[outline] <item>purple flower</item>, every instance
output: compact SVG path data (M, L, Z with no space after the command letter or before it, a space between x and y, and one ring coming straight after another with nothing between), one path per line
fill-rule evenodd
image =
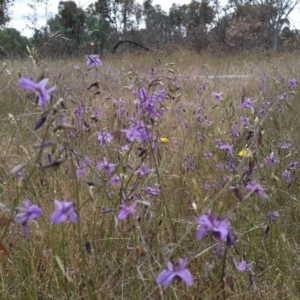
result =
M216 104L218 104L225 98L222 97L222 93L212 92L212 94L211 95L215 98L216 102Z
M86 172L86 165L83 163L76 162L78 163L76 163L77 167L76 172L76 177L79 178L83 175L84 175L88 174Z
M105 157L103 161L98 163L97 168L97 170L101 170L102 169L106 170L108 174L110 174L114 171L116 166L118 165L116 164L109 163L105 160L107 159Z
M213 153L209 152L207 153L205 153L204 156L207 160L208 159L213 156Z
M110 184L112 185L121 186L121 181L118 175L114 175L110 180Z
M45 108L46 104L50 99L50 95L49 95L52 91L56 90L56 87L51 87L53 88L46 89L46 86L49 80L50 79L46 78L42 80L38 83L34 82L31 80L24 78L20 78L19 81L20 87L24 90L29 90L36 93L38 98L38 103L40 107Z
M218 164L216 167L217 170L223 170L224 169L224 165L222 164Z
M287 166L289 169L293 169L293 170L297 169L298 165L298 162L290 162L290 164L289 162Z
M207 127L210 127L213 123L213 121L207 120L206 119L205 123Z
M280 217L280 214L276 211L272 212L269 212L268 215L270 218L271 223L274 223L276 219Z
M240 264L239 265L234 257L232 258L232 262L234 266L238 272L244 272L248 270L251 272L252 272L252 269L251 264L247 264L245 260L242 260Z
M136 219L136 208L137 202L134 202L131 206L127 206L124 204L122 204L120 205L122 209L120 211L117 217L120 220L124 220L130 215L134 218L132 219Z
M127 145L123 145L125 146L120 146L120 151L125 152L129 151L129 146Z
M167 262L167 269L163 270L158 276L156 279L156 283L166 287L170 285L171 285L174 280L174 279L178 278L182 280L186 283L187 286L191 286L193 283L192 275L188 269L186 269L187 264L187 260L185 259L181 259L180 257L179 262L179 266L174 266L172 262Z
M236 124L232 126L231 129L234 139L235 138L239 137L239 132L238 125Z
M286 171L283 172L282 176L283 180L284 178L286 182L289 183L291 182L290 176L290 172L286 170Z
M113 140L113 136L107 131L103 131L105 132L97 132L98 138L97 138L101 147L104 147Z
M23 175L22 172L18 172L16 176L17 180L20 182L22 182L24 178L23 179Z
M219 148L219 149L224 150L227 154L227 156L231 156L232 158L234 156L233 151L233 146L232 146L228 144L222 144L224 145L220 145Z
M200 240L204 237L207 233L212 232L212 235L219 240L218 248L217 249L217 253L221 253L223 245L225 240L227 240L230 245L234 245L235 247L235 242L232 236L231 230L232 228L229 224L226 217L222 220L216 215L212 215L210 209L207 214L203 215L199 218L195 218L200 228L197 233L197 239Z
M210 189L210 185L206 183L203 185L203 189L205 190L209 190Z
M77 217L77 213L75 212L74 203L75 202L71 202L54 200L56 206L56 210L55 211L52 215L51 218L51 222L55 224L60 224L65 222L68 218L69 217L71 222L76 223L78 219Z
M150 116L154 118L161 118L161 114L157 111L156 106L155 108L157 102L161 102L164 101L166 90L162 90L160 93L153 96L149 96L146 89L142 88L138 91L133 91L133 94L137 94L139 97L138 99L134 101L134 103L139 109L140 107L144 116Z
M88 166L92 166L92 161L87 157L85 157L84 160L85 165Z
M264 197L266 196L264 192L264 191L268 189L264 188L261 186L254 180L254 181L246 186L246 190L248 190L254 192L260 197Z
M258 100L253 100L253 101L249 98L245 98L243 103L239 105L240 110L241 109L250 108L252 112L253 111L254 111L253 103L254 105L257 101Z
M140 166L134 173L135 174L139 174L141 178L147 177L146 176L154 171L154 169L151 169L147 167L144 164Z
M270 165L274 165L278 163L278 160L273 157L267 157L266 159L265 157L265 162L269 164Z
M159 189L155 189L150 187L146 187L145 192L146 190L146 193L150 196L156 196L160 195L161 191Z
M284 149L288 149L293 145L290 143L285 143L279 148Z
M78 108L75 112L75 115L78 120L82 118L85 112L85 109L83 104L81 103L78 104Z
M248 127L250 124L250 119L247 117L245 117L241 116L240 119L243 127Z
M293 78L294 79L289 80L288 84L288 88L291 90L292 90L297 87L297 79Z
M29 233L28 224L30 220L34 220L42 214L42 209L35 205L30 206L30 200L25 199L23 202L24 207L18 207L17 210L21 212L19 213L14 216L14 220L17 224L21 224L22 225L24 229L25 235L28 235Z
M213 184L213 188L218 189L220 185L220 183L218 182L214 182Z
M102 63L99 57L99 55L86 55L87 60L87 64L86 62L88 69L90 69L94 67L94 66L98 66L101 67L102 65Z
M129 129L122 130L120 130L126 134L126 138L131 142L135 141L141 142L148 141L150 137L149 136L146 127L143 122L139 121L138 121L136 125L131 125Z

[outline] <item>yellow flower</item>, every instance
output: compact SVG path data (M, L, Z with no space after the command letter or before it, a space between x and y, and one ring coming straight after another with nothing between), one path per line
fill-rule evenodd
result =
M245 157L253 157L253 153L249 150L248 149L245 149L241 150L238 154L238 156Z
M160 139L161 143L167 143L168 142L168 138L164 137L161 137Z

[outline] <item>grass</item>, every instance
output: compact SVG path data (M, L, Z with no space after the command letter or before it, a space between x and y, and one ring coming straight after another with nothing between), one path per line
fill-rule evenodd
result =
M0 256L1 298L8 299L297 299L300 293L299 246L299 169L288 167L289 162L299 162L299 87L288 89L289 79L298 78L300 66L297 53L230 55L203 55L183 50L168 53L158 52L103 57L103 67L87 71L84 58L53 61L43 58L39 67L34 67L31 61L6 61L7 66L0 75L1 170L0 199L2 211ZM198 228L195 219L208 213L208 209L221 218L228 216L237 248L224 244L221 256L216 253L218 239L209 233L201 240L195 239ZM156 278L170 260L177 264L179 258L187 258L194 285L187 287L183 281L176 280L168 287L157 286ZM46 109L42 109L35 103L33 93L19 89L18 78L32 76L38 81L42 78L49 78L49 86L57 86ZM131 93L145 87L149 96L167 88L166 98L155 106L162 117L158 118L143 114L134 101L141 96ZM79 218L77 223L54 224L49 221L55 209L54 199L73 201ZM42 209L42 216L29 223L30 234L26 236L21 225L14 221L25 198ZM144 120L152 141L128 141L123 130L128 129L133 119ZM124 220L118 219L121 203L132 204L137 201L137 219L130 216ZM251 77L232 80L207 80L202 76L225 75L251 75ZM114 139L102 148L97 140L97 133L106 131L113 135ZM264 198L246 188L254 179L266 189ZM117 168L110 175L96 167L105 158ZM243 259L250 264L252 271L238 272L231 261L234 257L239 264ZM233 147L233 157L217 147L216 139ZM143 178L134 173L142 164L154 170ZM76 177L76 169L84 164L86 156L92 161L81 177ZM253 109L238 109L246 97L256 101ZM237 153L249 147L254 157L239 157ZM48 118L39 130L32 130L43 114ZM121 186L112 186L110 180L113 175L120 176ZM222 93L224 100L216 105L212 92ZM156 197L147 194L147 186L161 191ZM272 166L264 160L272 156L279 161ZM231 129L236 123L240 136L234 137ZM243 127L240 120L241 116L249 118L249 124ZM75 118L80 103L84 112L80 118ZM273 221L268 214L276 211L281 215ZM264 113L259 112L266 100L270 102ZM13 168L19 165L21 180ZM281 149L286 142L292 145L287 149ZM162 137L169 139L165 144L158 140ZM50 141L49 147L36 147ZM122 106L116 105L115 100L123 100ZM119 148L126 145L130 149L126 152ZM290 174L290 183L283 175ZM235 192L243 193L239 200Z

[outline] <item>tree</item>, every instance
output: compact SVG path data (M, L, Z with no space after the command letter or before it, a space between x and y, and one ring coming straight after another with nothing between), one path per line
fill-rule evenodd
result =
M187 38L187 43L195 49L201 50L207 46L208 29L208 25L212 23L216 14L214 8L209 0L204 0L200 1L192 0L189 4L180 6L173 4L170 10L169 17L171 26L177 31L181 32L182 36Z
M27 53L26 52L26 47L29 43L28 39L25 37L21 36L20 32L13 28L5 28L1 30L0 31L0 52L2 57L3 53L6 56L13 56L11 57L18 55L22 56Z
M137 4L136 6L135 0L98 0L95 4L95 13L102 19L106 20L111 28L112 28L116 39L121 37L125 40L128 30L132 29L133 23L133 17L135 14L135 12L140 13L136 10Z
M289 16L290 14L300 2L300 0L254 0L250 1L242 0L229 0L229 6L238 12L238 9L246 5L251 5L255 10L259 18L263 19L263 22L268 25L269 35L271 39L271 43L272 47L276 50L278 49L278 38L283 27L289 24Z
M152 0L146 0L143 4L143 12L146 28L143 33L148 43L155 44L159 45L164 44L171 40L171 29L169 20L169 16L163 11L160 5L152 6Z
M11 6L14 0L0 0L0 26L2 26L6 24L10 19L8 12L9 6Z
M59 15L61 25L65 28L65 31L69 37L75 39L79 46L80 42L80 39L81 35L84 31L85 21L85 14L84 10L76 6L78 5L73 1L60 1L58 7L58 17Z

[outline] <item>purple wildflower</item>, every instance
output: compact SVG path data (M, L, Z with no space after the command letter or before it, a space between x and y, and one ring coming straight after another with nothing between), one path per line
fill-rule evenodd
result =
M155 189L150 187L146 187L145 189L146 193L150 196L156 196L160 195L161 192L160 189Z
M102 65L102 63L99 57L99 55L86 55L87 61L87 65L88 69L90 69L94 67L94 66L98 67L97 66L101 67Z
M218 248L217 249L217 253L221 253L223 245L225 240L227 240L230 245L234 245L235 247L235 242L232 236L231 230L232 228L229 224L227 220L227 217L222 220L216 215L212 215L210 209L207 214L203 215L199 218L195 218L200 228L197 233L197 239L200 240L204 237L207 233L212 232L212 235L219 240Z
M212 94L211 94L215 99L216 104L218 104L225 98L222 97L222 93L212 92Z
M81 103L78 104L78 108L75 112L75 115L78 120L82 118L85 112L85 109L83 104Z
M85 165L88 166L92 166L92 161L87 157L85 157L84 160Z
M256 100L252 100L249 98L245 98L243 103L239 105L240 110L241 109L250 108L252 112L253 110L254 112L254 108L253 105L258 101Z
M50 79L46 78L42 80L38 83L34 82L31 80L24 78L20 78L19 81L20 87L24 90L29 90L36 93L38 98L38 103L40 107L45 108L46 104L50 99L50 95L49 95L52 91L56 90L56 87L52 87L46 90L46 86L49 80Z
M294 79L289 80L288 84L288 88L291 90L292 90L297 87L297 79L293 78Z
M238 264L235 258L233 256L232 261L232 262L234 266L238 272L244 272L248 270L251 272L252 272L252 269L251 264L247 264L245 260L242 260L241 263Z
M203 189L205 190L209 190L210 189L210 185L206 183L203 185Z
M134 104L138 107L142 109L142 113L146 116L150 116L154 118L161 118L161 115L157 110L155 106L158 101L160 102L164 101L166 90L161 91L160 93L153 96L148 96L146 89L142 88L138 91L133 91L133 94L137 94L139 97L138 99L134 101Z
M218 182L214 182L213 184L213 188L218 189L220 185L220 183Z
M291 143L285 143L279 148L284 149L288 149L293 146L292 145Z
M22 172L18 172L16 176L17 180L20 182L22 182L24 178L23 179L23 175Z
M77 213L75 212L74 203L75 202L71 202L54 200L56 206L56 210L55 211L52 215L51 218L51 222L55 224L60 224L65 222L68 218L69 217L71 222L76 223L78 219L77 217Z
M106 170L108 174L110 174L114 171L116 166L118 165L116 164L108 163L105 157L103 161L98 163L97 168L97 170L101 170L102 169Z
M120 130L126 134L126 138L131 142L135 141L142 142L150 140L148 139L150 138L148 133L146 127L143 122L139 121L138 121L136 125L131 125L129 129L122 130Z
M234 156L233 151L233 146L232 146L228 144L222 144L224 145L220 145L219 148L219 149L224 150L227 154L227 156L231 156L232 158Z
M127 145L123 145L125 146L120 146L120 151L125 152L129 151L129 146Z
M83 175L84 175L88 174L86 172L86 165L83 163L76 162L78 163L76 163L77 167L76 172L76 177L79 178Z
M268 215L270 218L271 223L274 223L276 219L280 217L280 214L276 211L272 212L269 212Z
M121 186L121 181L118 175L114 175L110 180L110 184L113 185L117 186Z
M236 138L240 136L239 133L238 125L236 124L232 126L231 129L232 133L234 138Z
M187 264L187 260L185 259L181 259L180 257L179 261L179 265L178 266L174 266L174 264L170 262L167 262L167 269L163 270L158 276L156 279L156 283L166 287L170 285L171 285L174 280L174 279L179 278L185 282L187 286L192 286L193 282L192 276L189 270L187 269L186 268Z
M266 160L264 161L270 165L274 165L278 163L278 160L273 157L267 157L264 159Z
M23 206L25 207L18 207L17 210L21 212L19 213L14 216L14 220L17 224L21 224L22 225L24 229L25 235L29 235L29 233L28 224L30 220L34 220L42 214L42 209L35 205L30 206L30 200L27 199L23 201Z
M154 169L151 169L149 168L143 164L144 165L142 165L133 173L135 174L139 174L141 178L147 177L146 176L154 171Z
M128 205L122 204L120 205L122 209L120 211L117 217L120 220L124 220L130 215L134 218L132 219L136 219L136 208L137 202L135 202L130 206L126 206Z
M98 137L97 138L101 147L104 147L113 140L113 136L107 131L103 131L105 132L97 132Z
M290 173L289 171L285 170L282 175L282 178L285 179L286 182L289 183L291 182Z
M210 127L213 123L213 121L207 120L206 119L205 123L207 127Z
M250 123L250 119L247 117L245 117L241 116L240 119L243 127L249 127Z
M289 162L287 166L289 169L293 169L293 170L297 169L298 165L298 162L290 162L290 164Z
M217 170L223 170L224 169L224 165L222 164L218 164L216 167Z
M252 192L255 192L258 196L263 198L263 197L267 196L265 194L265 190L266 190L268 189L264 188L260 185L254 180L254 181L246 186L246 190L248 190Z
M207 160L208 159L213 156L213 153L209 152L207 153L205 153L204 156Z
M200 142L204 142L205 140L205 139L200 132L197 132L197 140Z

